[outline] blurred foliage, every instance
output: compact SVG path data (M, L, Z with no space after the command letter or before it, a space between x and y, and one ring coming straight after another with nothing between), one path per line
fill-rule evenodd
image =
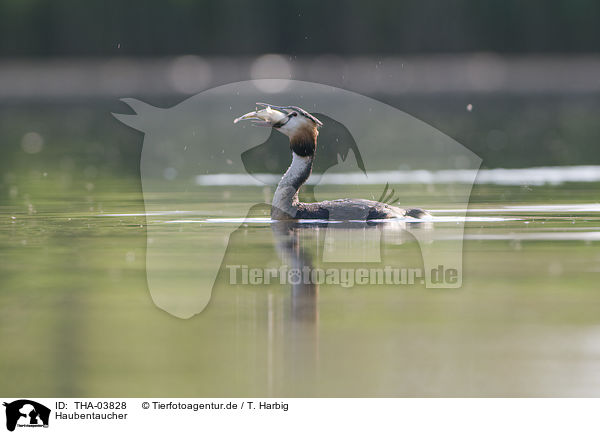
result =
M383 54L475 51L518 52L592 52L600 49L600 3L594 0L507 0L503 1L485 0L406 0L391 2L383 0L359 1L332 1L304 0L300 2L286 2L271 0L248 2L232 0L213 1L191 0L132 0L125 2L113 0L0 0L0 56L29 56L138 55L149 56L188 53L212 55L234 55L273 52L296 54L334 53L341 54L379 53Z

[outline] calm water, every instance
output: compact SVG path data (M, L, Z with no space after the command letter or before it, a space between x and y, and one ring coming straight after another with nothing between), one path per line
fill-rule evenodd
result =
M411 285L280 285L230 284L227 264L245 264L251 267L277 267L284 261L327 268L323 255L325 227L305 224L282 237L259 206L249 222L232 219L243 210L235 209L235 196L254 195L259 203L265 194L260 187L214 187L205 196L185 195L176 201L157 194L165 211L146 216L138 184L114 180L73 182L69 190L30 187L30 194L4 203L0 220L0 271L2 278L0 312L1 370L0 389L5 396L568 396L598 396L600 389L600 207L597 194L600 183L524 187L475 185L466 224L462 288L433 290L418 282ZM233 233L207 308L200 314L183 321L156 307L146 283L146 235L168 240L183 226L191 242L164 268L173 269L171 286L175 294L187 276L210 261L210 243L222 242L223 229ZM445 243L456 220L457 209L437 209L433 193L423 206L437 211L428 229L432 243ZM401 254L407 267L421 267L419 247L410 237L381 245L381 265ZM347 196L343 186L331 186L331 197ZM218 198L226 192L232 205L224 210ZM405 192L414 203L421 193L418 189ZM200 254L200 260L186 261L186 257ZM351 195L361 197L361 187Z
M270 269L286 262L315 268L358 267L359 263L333 263L325 256L328 234L341 234L359 261L381 254L377 266L422 267L420 247L401 227L379 244L373 242L373 228L305 225L289 233L271 225L266 207L256 207L246 223L247 203L266 202L272 193L259 186L212 185L209 178L192 193L152 195L153 212L146 216L138 173L143 136L116 121L109 113L128 110L119 101L0 104L0 137L3 147L0 165L0 394L7 396L599 396L600 384L600 223L598 170L574 166L598 164L599 98L592 94L571 96L481 96L380 98L445 132L481 156L487 168L517 168L508 175L492 170L485 172L487 183L474 186L466 225L461 288L429 289L418 279L411 285L344 285L230 284L228 264ZM220 270L207 309L185 321L158 308L147 284L147 242L174 247L176 253L158 264L167 272L171 300L186 290L190 277L217 264ZM443 190L427 183L460 181L460 170L448 178L398 172L396 183L420 180L399 192L404 203L432 209L436 217L424 229L431 246L443 248L455 238L461 210L449 208ZM321 189L319 198L370 197L383 185L348 186L347 174ZM539 178L556 179L539 166L573 165L554 186L540 185ZM175 96L167 101L141 98L164 108L181 101ZM371 172L370 182L388 182L389 172L380 180ZM214 251L229 244L223 260ZM205 142L220 152L218 139ZM183 236L189 243L170 243ZM386 169L375 165L370 172Z

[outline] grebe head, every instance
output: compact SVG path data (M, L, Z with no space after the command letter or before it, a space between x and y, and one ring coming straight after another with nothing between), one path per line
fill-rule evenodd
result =
M265 107L248 113L234 120L234 123L244 120L253 120L253 125L271 127L279 131L289 137L291 150L301 156L313 155L316 148L316 141L318 134L318 128L323 125L318 119L306 111L296 106L276 106L264 103L257 103L257 106Z

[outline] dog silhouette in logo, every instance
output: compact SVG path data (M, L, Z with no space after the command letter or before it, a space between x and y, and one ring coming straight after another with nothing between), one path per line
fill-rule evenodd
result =
M232 233L237 229L230 224L210 222L192 223L207 216L243 221L254 206L261 202L272 202L268 189L278 180L290 161L289 145L285 136L265 129L248 126L233 126L233 118L265 97L260 88L261 80L248 80L209 89L168 108L159 108L131 98L122 99L129 107L130 113L113 113L114 117L144 135L140 162L141 183L147 220L153 221L156 216L164 216L165 224L146 224L146 278L152 300L158 307L179 318L190 318L207 308ZM387 203L409 205L413 198L418 199L418 205L435 204L436 209L457 209L456 218L464 218L470 194L481 159L459 143L431 126L391 106L352 92L315 83L287 80L285 94L278 95L274 103L299 103L321 118L325 124L321 134L329 135L327 126L331 125L331 136L321 136L313 174L309 186L300 192L303 201L323 200L328 193L328 185L335 185L345 174L360 171L377 190L364 196L370 187L360 187L361 197ZM432 243L429 232L406 227L421 249L426 287L455 288L462 286L462 238L464 223L460 221L451 227L454 234L442 243ZM397 174L400 168L415 171L422 175L441 169L470 169L462 183L437 183L434 188L416 178L404 183L402 176L391 178L387 174ZM258 178L266 188L262 192L228 187L229 177L238 174L250 174L249 187ZM446 269L459 269L459 278L452 282L433 280L430 273L441 265ZM336 237L335 256L324 258L328 262L339 262L342 245ZM375 243L367 255L371 262L377 262L376 248ZM349 179L344 183L349 194L358 189ZM185 211L186 219L167 217ZM186 273L174 273L175 268L185 266ZM177 211L174 200L183 207ZM278 144L282 146L267 156ZM261 180L260 173L270 174ZM373 167L379 174L377 179Z
M17 400L10 403L2 403L6 408L6 426L9 431L13 431L21 418L27 418L27 421L21 421L22 424L36 425L40 424L38 418L41 419L43 426L48 426L49 422L49 418L51 410L43 405L31 400L21 399L23 400Z

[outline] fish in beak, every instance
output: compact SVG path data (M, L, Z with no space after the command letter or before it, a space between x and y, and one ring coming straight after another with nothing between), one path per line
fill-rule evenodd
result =
M234 120L234 124L242 120L253 120L253 125L262 126L266 126L270 127L277 124L283 120L288 117L288 114L278 110L274 109L267 105L264 109L258 109L258 108L254 111L243 115L239 117Z

